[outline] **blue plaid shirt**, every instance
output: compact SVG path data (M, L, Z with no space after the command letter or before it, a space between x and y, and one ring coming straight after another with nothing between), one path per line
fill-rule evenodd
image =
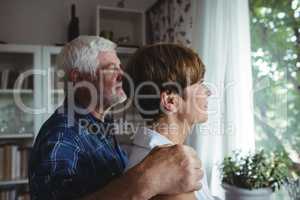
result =
M44 123L35 141L29 163L29 183L31 196L32 200L62 200L76 199L99 190L113 179L121 175L126 167L127 159L126 154L122 151L115 138L111 133L110 123L105 123L97 119L90 114L81 115L77 114L71 115L66 113L66 106L62 106Z

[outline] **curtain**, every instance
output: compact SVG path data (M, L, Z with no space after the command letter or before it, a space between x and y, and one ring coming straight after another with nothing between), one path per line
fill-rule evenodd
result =
M146 12L147 22L147 43L167 42L176 43L182 44L186 46L191 46L192 34L192 17L191 6L192 0L160 0L155 4Z
M199 54L206 66L206 82L212 91L212 95L209 99L209 118L207 123L195 126L191 135L187 142L196 149L201 159L206 170L209 184L212 194L223 199L224 195L221 185L219 168L223 158L234 150L239 150L243 152L254 151L254 146L255 138L253 114L252 79L249 18L248 0L192 0L192 16L193 20L192 37L192 46Z

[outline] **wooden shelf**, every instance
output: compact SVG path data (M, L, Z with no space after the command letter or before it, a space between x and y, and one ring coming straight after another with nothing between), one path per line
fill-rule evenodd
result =
M34 134L32 133L25 133L23 134L0 134L0 140L9 140L24 139L32 139L34 138Z
M21 179L19 180L10 180L0 181L0 189L5 189L14 188L19 186L28 185L28 179Z

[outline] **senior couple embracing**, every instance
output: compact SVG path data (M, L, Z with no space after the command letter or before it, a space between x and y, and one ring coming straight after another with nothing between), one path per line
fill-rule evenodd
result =
M78 199L120 200L177 199L187 200L194 199L213 200L207 185L206 176L196 152L183 143L189 134L193 124L206 122L207 118L207 99L210 95L210 91L203 82L205 71L205 67L201 60L193 50L181 45L162 43L145 46L139 49L131 58L124 69L116 53L116 44L104 38L93 36L80 36L64 46L58 58L58 65L66 71L66 97L64 102L42 126L35 141L29 164L29 174L30 192L32 200L55 200ZM111 122L106 116L109 110L114 106L125 101L127 97L133 100L135 106L147 124L138 128L131 146L130 153L126 154L118 143L113 133L106 128ZM101 127L97 133L91 127ZM85 127L81 124L84 119Z

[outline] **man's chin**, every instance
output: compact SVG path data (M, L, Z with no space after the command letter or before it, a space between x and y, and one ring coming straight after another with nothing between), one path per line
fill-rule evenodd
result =
M126 101L127 97L125 94L124 95L116 96L112 97L111 102L110 108L111 107L113 107Z
M118 104L123 103L127 100L127 96L125 94L121 96L119 101Z

